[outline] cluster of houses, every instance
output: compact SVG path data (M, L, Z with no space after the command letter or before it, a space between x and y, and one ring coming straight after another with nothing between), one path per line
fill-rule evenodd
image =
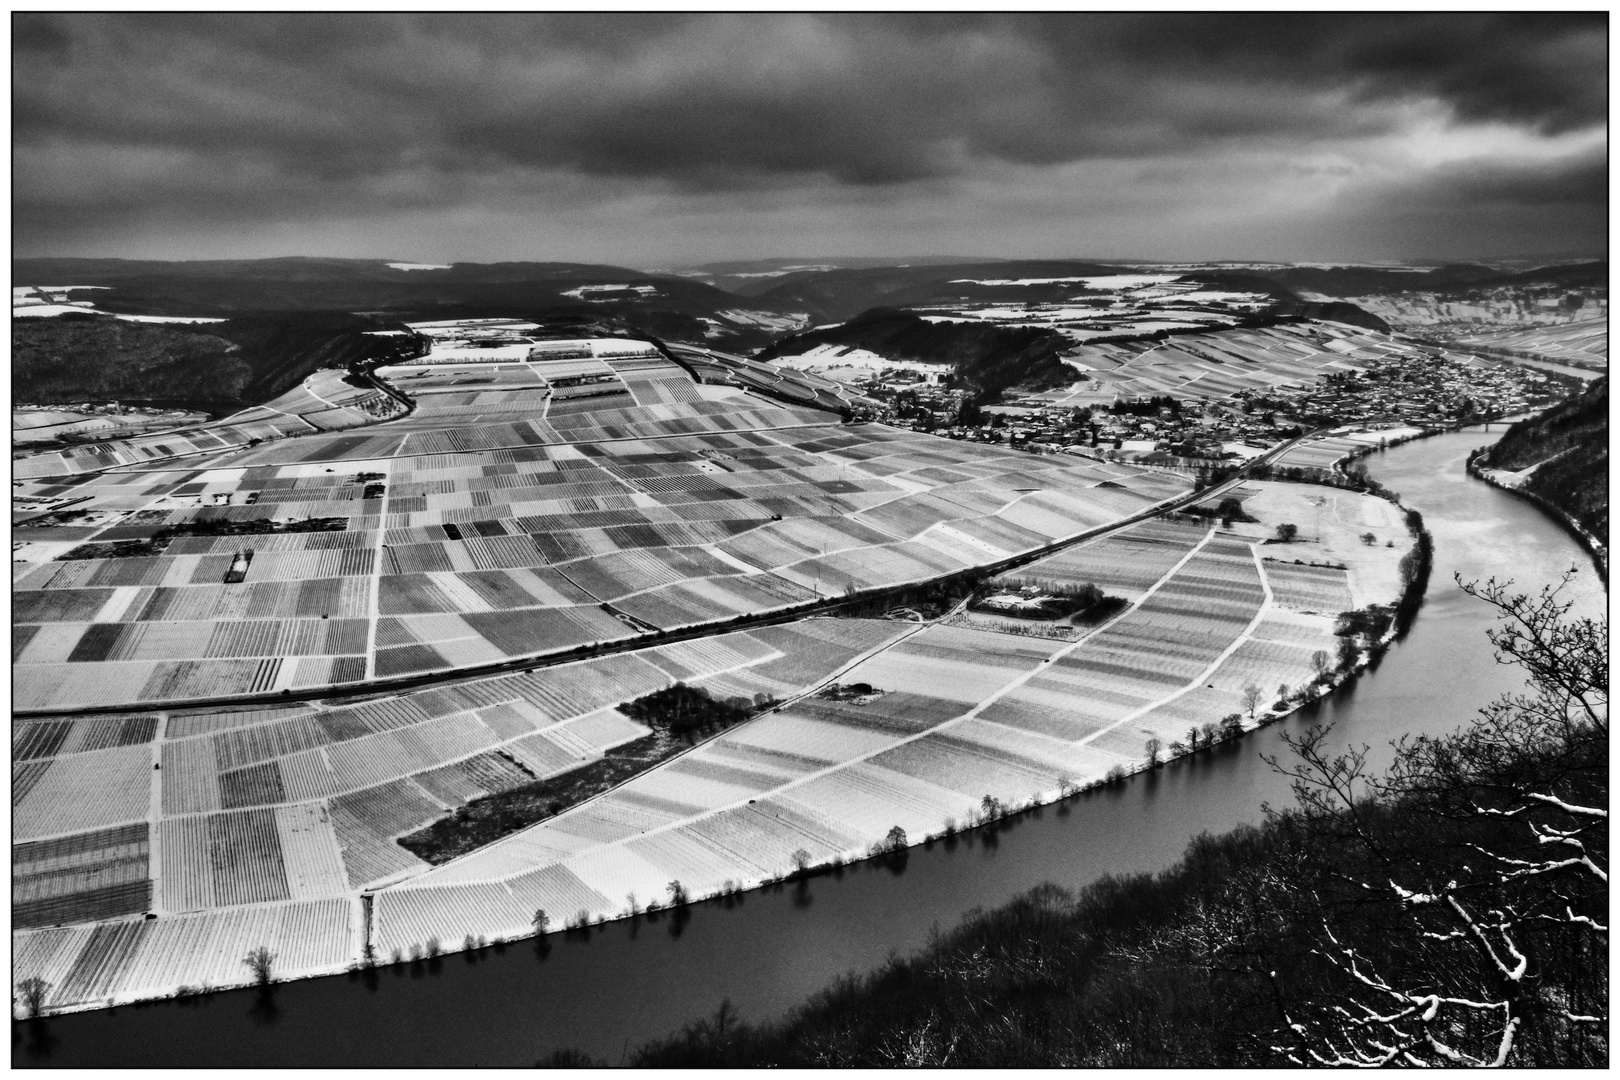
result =
M1481 365L1468 359L1424 353L1383 358L1369 363L1363 370L1333 372L1306 385L1242 391L1227 398L1180 401L1168 397L1116 400L1108 411L1052 405L1037 399L1006 395L1003 403L975 408L967 392L951 388L948 379L926 379L915 372L887 368L862 381L863 390L885 404L870 417L955 439L1001 444L1038 453L1068 452L1107 460L1163 462L1184 458L1190 464L1247 459L1306 429L1344 424L1406 424L1433 427L1523 413L1560 397L1561 377L1510 365Z

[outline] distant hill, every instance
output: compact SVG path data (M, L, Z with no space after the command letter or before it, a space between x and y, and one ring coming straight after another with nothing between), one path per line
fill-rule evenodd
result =
M774 344L758 356L763 360L799 354L819 345L834 344L866 349L890 359L949 364L959 382L983 400L1015 385L1043 389L1072 384L1076 373L1057 359L1073 343L1059 334L1047 329L1003 327L987 323L931 323L911 313L881 307L837 326L796 335Z
M1053 329L968 321L932 322L913 309L975 304L1014 308L1027 304L1066 304L1089 291L1079 279L1131 275L1130 269L1093 263L1014 261L1001 263L919 267L890 267L796 275L760 297L781 304L795 302L830 319L845 319L778 340L758 356L762 359L797 355L821 345L838 345L868 350L888 358L950 364L960 385L974 389L982 402L1012 387L1042 389L1071 384L1077 375L1058 357L1074 347L1074 341ZM1246 326L1296 318L1332 320L1384 332L1390 329L1381 318L1344 301L1305 302L1285 286L1261 274L1234 271L1198 272L1179 276L1217 292L1251 293L1266 299L1265 310L1242 316ZM847 311L876 297L880 303L850 316ZM1100 285L1097 296L1118 296Z
M1379 295L1411 291L1460 294L1473 290L1509 286L1549 285L1561 287L1578 287L1608 284L1607 263L1602 261L1550 266L1521 272L1508 272L1473 264L1455 264L1428 270L1411 270L1348 266L1342 267L1291 267L1253 272L1293 290L1345 297Z
M1536 416L1515 424L1478 462L1487 468L1516 472L1537 466L1521 485L1571 515L1607 545L1608 541L1608 428L1607 377L1596 379L1580 394Z
M1538 285L1547 285L1564 288L1603 287L1609 283L1607 261L1593 261L1574 264L1549 266L1510 275L1501 280L1500 284L1533 286Z
M174 262L103 259L16 259L13 278L17 284L107 286L111 290L94 296L97 307L118 313L231 317L249 313L332 312L382 312L399 320L498 316L540 319L564 315L618 319L644 332L678 340L707 341L728 349L757 348L779 331L749 318L745 312L790 313L793 309L742 298L702 282L607 265L568 263L457 263L441 269L399 269L381 260L299 258ZM743 318L728 317L727 311L744 311Z
M781 277L774 286L754 297L759 302L781 309L806 310L825 321L847 319L874 307L894 307L979 300L1006 300L1008 295L963 283L975 279L1007 279L1100 276L1123 272L1119 267L1089 262L1054 260L1019 260L939 265L887 266L862 269L801 272ZM1036 287L1020 293L1018 300L1040 301L1074 293L1075 285L1058 285L1044 289Z
M991 263L999 260L958 256L915 256L882 258L838 256L817 258L802 257L723 261L666 270L647 270L650 274L688 278L700 281L743 296L752 297L777 287L784 279L793 274L809 275L825 272L893 267L947 266Z
M374 320L346 314L301 314L293 318L251 315L220 323L196 325L131 322L97 315L13 319L12 388L14 401L43 404L94 401L151 402L222 412L269 400L291 388L312 371L364 359L400 340L365 336L362 332L380 324Z

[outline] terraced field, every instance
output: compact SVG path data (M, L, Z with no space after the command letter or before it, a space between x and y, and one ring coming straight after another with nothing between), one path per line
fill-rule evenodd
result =
M1296 466L1329 470L1336 462L1351 456L1409 439L1419 434L1421 429L1410 427L1395 427L1364 430L1338 429L1322 437L1306 441L1285 451L1274 463L1279 467Z
M1599 371L1607 371L1608 322L1606 316L1565 324L1516 328L1498 328L1460 334L1450 340L1459 345L1475 345L1529 354Z
M1115 398L1170 394L1183 399L1222 398L1242 390L1308 383L1328 372L1361 370L1374 360L1401 352L1405 347L1382 335L1339 324L1316 324L1308 326L1287 325L1255 330L1228 329L1215 333L1182 334L1164 341L1147 340L1082 344L1065 356L1065 361L1087 376L1087 381L1069 389L1052 391L1039 396L1062 406L1109 405Z
M180 411L117 413L87 413L36 409L16 409L12 413L12 441L16 449L63 439L75 441L93 438L105 439L117 434L131 435L151 431L198 425L207 422L207 414Z

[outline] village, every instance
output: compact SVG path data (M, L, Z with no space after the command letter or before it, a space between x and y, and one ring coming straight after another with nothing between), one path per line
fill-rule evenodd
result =
M1515 415L1543 406L1567 391L1566 377L1454 354L1438 355L1429 351L1402 351L1348 370L1327 371L1309 384L1240 390L1228 397L1187 399L1168 394L1116 398L1110 406L1072 406L1045 400L1049 395L1006 393L996 404L975 405L970 391L956 386L949 372L921 372L909 367L884 368L852 384L885 407L861 417L954 439L1004 445L1033 453L1066 452L1099 459L1146 464L1170 464L1174 459L1245 460L1309 430L1346 425L1439 428Z

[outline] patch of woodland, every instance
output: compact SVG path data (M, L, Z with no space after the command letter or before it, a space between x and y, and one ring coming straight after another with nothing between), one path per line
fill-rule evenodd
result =
M431 824L398 840L401 845L428 863L440 864L566 811L629 780L691 748L700 736L723 730L777 704L761 694L752 701L739 697L718 700L702 689L679 684L619 705L619 712L652 728L652 734L605 751L602 757L567 772L472 801Z
M143 557L162 555L175 538L198 536L210 537L285 534L346 531L348 523L347 517L325 517L283 522L265 518L241 519L213 519L189 521L159 528L149 537L90 542L76 547L57 557L58 561Z
M295 312L240 314L223 322L195 324L134 322L91 313L13 320L13 391L18 399L44 404L113 401L194 408L219 414L270 400L292 388L315 370L386 361L401 349L414 348L412 339L368 337L363 332L386 324L386 320L343 313Z
M1480 466L1514 472L1539 464L1524 486L1568 514L1607 544L1608 508L1608 429L1607 376L1595 380L1580 394L1533 417L1514 424L1502 438L1476 460Z

